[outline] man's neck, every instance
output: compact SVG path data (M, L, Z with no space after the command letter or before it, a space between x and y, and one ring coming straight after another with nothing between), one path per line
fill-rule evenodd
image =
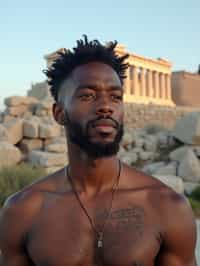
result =
M68 144L69 166L68 172L75 185L77 190L82 192L89 196L95 195L104 191L111 188L113 184L117 180L119 173L119 161L116 155L108 157L94 158L89 157L89 156L75 145L73 144Z

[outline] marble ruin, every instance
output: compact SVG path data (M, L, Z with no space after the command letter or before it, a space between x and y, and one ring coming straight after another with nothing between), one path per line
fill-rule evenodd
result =
M129 103L134 102L140 104L148 104L150 103L158 105L169 106L174 106L171 95L171 72L172 64L168 61L164 59L152 59L141 56L131 53L129 53L123 45L117 45L116 50L117 54L122 55L128 53L129 55L128 61L129 65L129 69L127 71L127 77L125 81L124 87L125 91L124 100ZM57 52L63 52L63 47L57 51L47 55L44 57L47 62L47 66L50 67L52 63L58 56Z

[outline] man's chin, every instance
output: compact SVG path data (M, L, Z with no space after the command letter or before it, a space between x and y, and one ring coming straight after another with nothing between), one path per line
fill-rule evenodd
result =
M87 156L98 157L96 158L112 156L117 154L119 150L119 144L118 144L111 142L103 141L105 142L92 143L86 147L84 147L84 151L89 155Z

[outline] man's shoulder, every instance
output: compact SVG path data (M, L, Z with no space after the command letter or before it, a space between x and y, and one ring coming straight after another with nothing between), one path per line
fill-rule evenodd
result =
M158 205L162 212L163 211L168 210L168 212L171 212L176 211L176 208L183 212L191 212L191 208L189 203L185 196L182 194L178 193L173 189L156 178L134 168L130 167L126 165L125 168L127 179L130 183L130 185L134 184L134 186L137 186L139 190L140 189L146 192L147 195L149 200L153 203L157 205Z
M56 192L57 191L62 179L62 174L63 170L61 170L57 172L39 179L35 182L27 186L21 190L13 194L6 200L2 209L1 212L3 216L8 217L12 216L12 220L23 215L28 216L32 216L36 214L40 209L44 200L45 195L48 193Z

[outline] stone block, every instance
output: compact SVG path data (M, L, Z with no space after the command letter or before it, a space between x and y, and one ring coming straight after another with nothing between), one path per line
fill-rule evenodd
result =
M17 116L21 116L28 111L28 106L26 105L20 105L18 106L13 106L9 107L6 109L6 113L9 115L15 116L19 117Z
M6 129L8 133L8 142L13 143L11 144L16 144L20 141L22 140L23 136L23 120L19 118L15 118L13 119L8 121L3 124Z
M122 162L129 164L127 165L132 165L137 162L138 158L138 155L137 154L132 152L133 151L130 151L128 152L122 156L120 157L122 158L120 158Z
M146 173L151 175L152 174L156 172L156 170L160 168L165 166L165 163L161 161L162 162L156 162L148 164L145 165L142 169L142 171Z
M39 127L40 119L38 117L34 116L32 117L28 120L24 120L23 125L23 135L24 137L33 138L38 138L39 136Z
M173 136L182 142L186 144L191 144L196 145L200 144L200 112L191 112L181 118L177 120L173 131Z
M49 167L45 168L45 170L47 174L51 174L56 172L62 169L63 167L64 166L60 166L56 167Z
M50 167L58 166L62 166L66 165L67 161L68 161L67 156L65 153L54 153L39 151L31 151L28 157L29 162L33 165L35 166Z
M185 154L180 163L178 169L178 175L183 178L184 181L199 182L200 182L200 163L198 159L192 150L188 150Z
M176 161L180 162L188 151L192 151L192 147L190 146L182 146L172 151L169 155L170 160L175 161Z
M19 147L23 152L28 153L33 150L38 150L43 148L43 141L40 139L31 139L25 138L19 143Z
M36 106L35 104L35 115L40 116L46 116L50 114L52 114L52 109L53 101L41 101L43 102L39 102Z
M157 149L158 143L158 139L154 136L147 136L144 142L144 149L147 151L151 152L155 152Z
M39 127L39 137L42 138L51 138L60 136L60 126L58 124L54 123L51 123L47 124L40 124Z
M50 144L60 143L61 144L67 145L66 138L67 137L59 136L58 137L48 138L47 137L44 141L44 145L45 147L49 145Z
M168 164L155 170L154 174L159 175L167 175L176 176L178 164L177 162L172 162Z
M10 107L13 106L27 105L34 104L38 102L38 98L37 100L35 97L19 96L10 96L12 97L7 97L4 101L5 105Z
M3 119L3 123L7 122L13 119L14 118L16 117L11 115L5 114L4 113Z
M22 160L22 154L20 150L15 146L13 144L6 142L2 142L1 140L0 145L0 168L6 166L16 165L18 163Z
M126 149L130 149L131 145L132 147L133 139L132 134L129 132L125 132L122 139L121 145Z
M54 143L47 145L45 148L46 151L51 152L62 153L67 152L67 148L65 144L59 143Z
M4 124L0 124L0 141L4 141L9 142L9 137L8 130L2 125Z
M183 194L184 192L184 184L181 178L177 176L169 175L154 175L152 176L159 180L166 185L171 188L178 193Z
M143 148L144 146L145 140L143 138L137 137L136 138L134 144L135 147Z
M139 158L144 161L153 159L154 157L154 152L148 151L141 151L139 154Z

